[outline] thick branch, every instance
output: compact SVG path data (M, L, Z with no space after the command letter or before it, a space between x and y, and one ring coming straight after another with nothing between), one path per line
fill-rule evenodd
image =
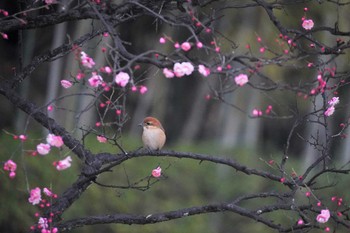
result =
M151 214L146 216L142 215L122 214L107 215L97 216L93 216L71 220L57 225L61 232L88 225L105 224L111 223L124 224L129 224L127 225L136 224L144 225L147 224L152 224L181 218L199 214L221 212L228 211L236 213L243 216L251 218L268 226L272 228L281 231L285 230L278 224L273 223L273 222L258 215L257 213L253 212L231 203L225 203L223 204L215 204L196 207L185 208L183 209L161 213ZM283 206L284 209L288 209L288 206Z

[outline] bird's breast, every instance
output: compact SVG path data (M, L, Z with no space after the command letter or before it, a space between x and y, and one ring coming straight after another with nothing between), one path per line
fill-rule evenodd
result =
M166 140L166 136L164 132L164 131L159 128L152 128L150 129L144 128L142 136L143 143L145 147L149 148L151 150L160 150L164 145Z

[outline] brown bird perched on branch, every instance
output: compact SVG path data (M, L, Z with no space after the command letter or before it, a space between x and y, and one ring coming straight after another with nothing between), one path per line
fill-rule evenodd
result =
M145 148L149 149L150 150L159 150L164 146L166 139L165 131L159 120L153 117L146 117L140 125L141 126L143 127L142 140Z

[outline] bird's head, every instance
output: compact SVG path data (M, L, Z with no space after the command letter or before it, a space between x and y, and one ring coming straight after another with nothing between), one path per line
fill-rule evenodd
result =
M163 130L164 132L164 129L161 124L159 120L153 117L146 117L141 124L138 124L141 126L145 129L150 129L159 128Z

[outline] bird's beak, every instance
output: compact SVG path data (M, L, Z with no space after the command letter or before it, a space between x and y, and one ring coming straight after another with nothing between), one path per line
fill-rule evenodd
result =
M139 123L141 124L138 124L138 126L143 127L143 123Z

